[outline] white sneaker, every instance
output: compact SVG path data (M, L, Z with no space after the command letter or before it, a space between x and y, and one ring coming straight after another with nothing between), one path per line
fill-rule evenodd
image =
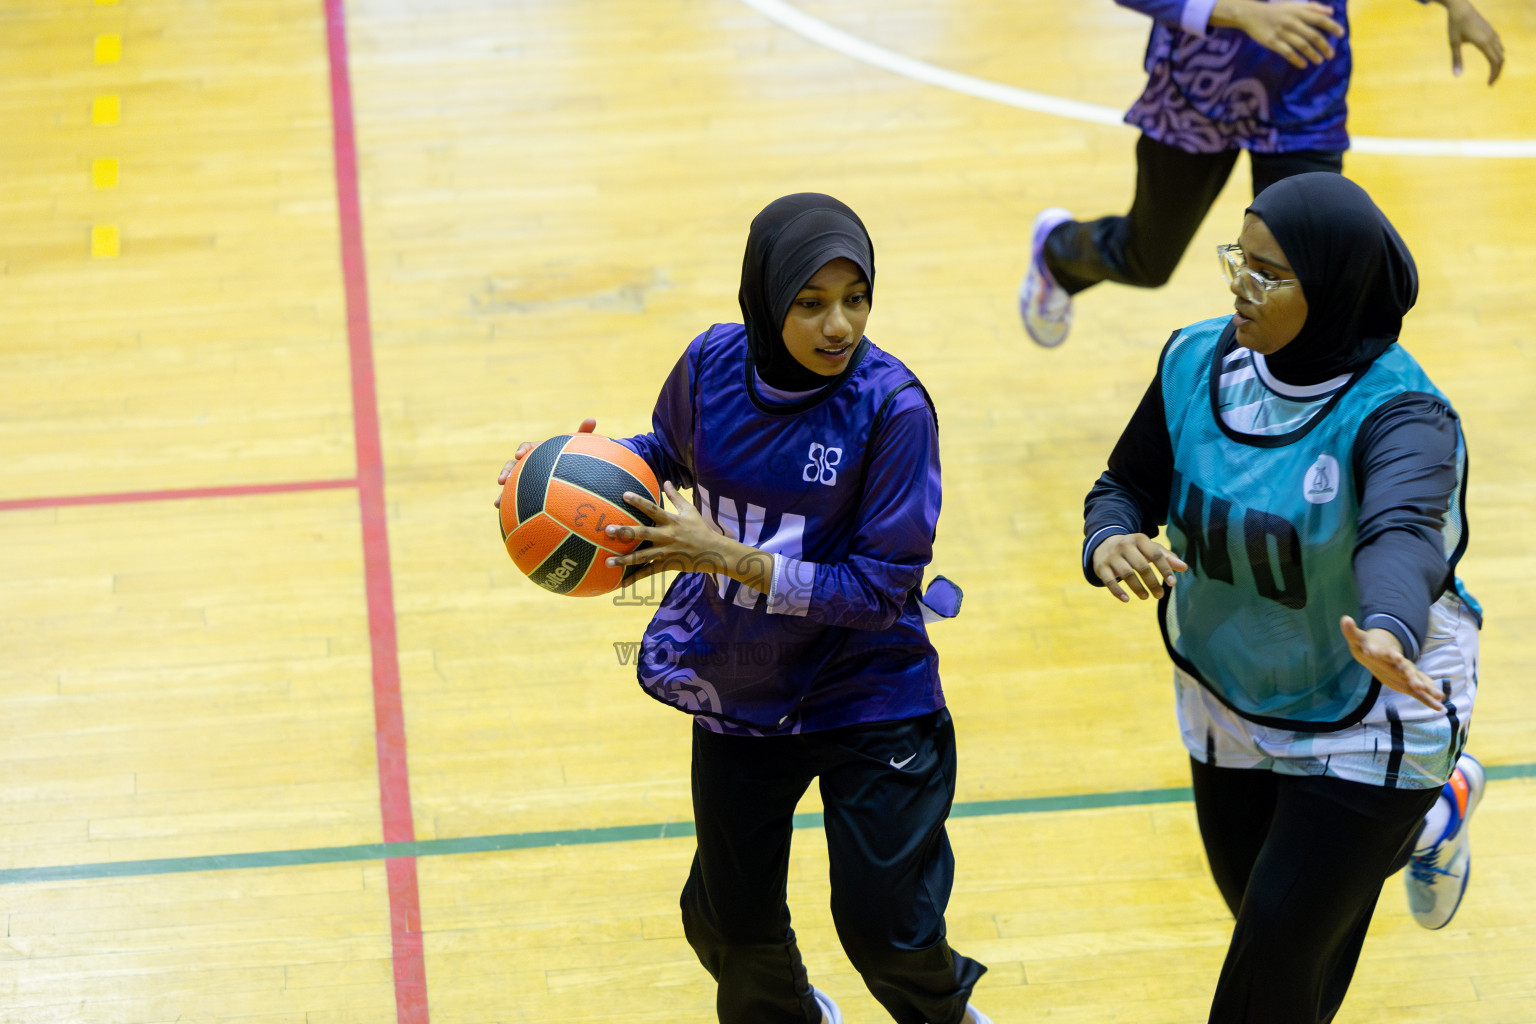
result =
M993 1024L990 1018L983 1014L972 1005L968 1003L966 1009L966 1013L962 1020L961 1024Z
M1427 929L1439 929L1448 924L1458 909L1470 876L1470 847L1468 823L1482 796L1485 786L1485 771L1472 755L1462 754L1450 779L1445 785L1438 803L1420 834L1405 875L1410 910L1416 922ZM1435 828L1440 819L1444 821L1443 827Z
M1034 220L1032 228L1032 247L1030 265L1019 290L1019 307L1026 331L1035 342L1044 347L1058 347L1066 338L1072 322L1072 298L1054 279L1046 266L1044 248L1046 238L1057 225L1073 219L1072 214L1063 208L1053 207L1040 212Z
M843 1024L843 1018L837 1004L825 993L813 986L812 991L813 997L822 1011L822 1024Z

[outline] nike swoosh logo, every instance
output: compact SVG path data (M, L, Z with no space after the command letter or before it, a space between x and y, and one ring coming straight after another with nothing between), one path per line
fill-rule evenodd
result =
M915 752L899 762L892 758L889 761L890 766L898 770L904 769L916 756Z

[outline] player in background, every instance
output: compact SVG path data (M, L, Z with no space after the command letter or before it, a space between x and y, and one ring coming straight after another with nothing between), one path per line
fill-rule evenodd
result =
M785 898L794 808L813 780L819 779L830 863L831 911L844 949L872 994L900 1024L990 1024L968 1001L985 968L948 945L944 917L955 866L945 827L956 787L955 737L924 620L956 614L960 592L940 576L922 595L941 499L937 422L927 395L911 371L864 336L875 274L872 242L854 211L829 196L799 193L772 202L751 222L738 295L744 323L716 324L691 341L660 391L651 432L622 440L652 466L674 510L626 494L656 525L609 530L647 545L613 563L677 573L644 635L638 677L647 694L694 716L692 781L697 850L680 902L686 937L717 984L717 1013L722 1024L841 1024L836 1003L807 980ZM693 488L693 504L680 499L679 488Z
M1345 0L1328 4L1283 0L1115 0L1155 20L1144 59L1149 82L1124 119L1142 131L1136 146L1137 178L1129 213L1082 222L1058 206L1041 211L1032 225L1030 263L1019 292L1020 310L1028 336L1045 347L1061 344L1071 328L1073 295L1105 279L1139 287L1160 287L1168 279L1233 169L1239 150L1249 151L1254 196L1282 177L1310 171L1340 171L1349 140L1346 128L1346 97L1352 65ZM1476 46L1490 63L1489 86L1499 77L1504 58L1500 37L1469 0L1436 0L1445 6L1454 75L1462 74L1462 43Z
M1247 210L1238 244L1221 250L1236 312L1177 330L1164 347L1155 376L1085 503L1084 573L1118 599L1157 597L1165 642L1175 667L1178 720L1190 758L1198 822L1213 875L1237 921L1209 1016L1222 1024L1304 1024L1331 1021L1346 993L1383 881L1407 863L1410 908L1421 925L1443 928L1459 905L1471 867L1466 824L1483 791L1484 771L1464 750L1475 693L1480 609L1454 574L1467 539L1464 515L1466 449L1455 411L1397 340L1403 316L1417 299L1417 272L1407 247L1364 190L1339 174L1310 172L1266 188ZM1167 523L1168 549L1149 538Z

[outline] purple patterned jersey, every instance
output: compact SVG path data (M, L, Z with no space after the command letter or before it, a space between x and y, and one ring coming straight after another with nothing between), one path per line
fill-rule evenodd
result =
M936 653L929 642L917 598L939 514L940 480L936 421L925 392L905 365L864 339L839 384L790 403L771 402L748 368L745 329L724 323L693 339L662 388L649 433L622 440L651 465L659 478L693 490L695 506L726 533L772 558L771 584L766 594L721 574L678 573L642 640L638 678L649 695L698 716L705 727L740 734L800 732L914 717L943 707Z
M1346 96L1352 65L1345 0L1332 0L1332 18L1346 28L1345 35L1331 41L1336 54L1319 65L1296 68L1237 29L1206 26L1214 0L1115 0L1119 4L1155 19L1143 64L1150 77L1144 91L1124 118L1154 140L1193 153L1214 153L1239 147L1264 154L1308 150L1341 151L1348 148Z

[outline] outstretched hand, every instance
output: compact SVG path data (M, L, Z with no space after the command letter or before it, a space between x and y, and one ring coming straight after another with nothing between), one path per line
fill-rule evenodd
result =
M1502 43L1498 34L1469 0L1440 0L1447 8L1447 21L1448 37L1451 50L1453 75L1461 76L1463 69L1461 49L1464 43L1469 43L1479 49L1488 61L1490 68L1488 84L1492 85L1500 75L1504 61Z
M512 459L505 463L498 476L498 484L504 487L516 467L516 463L525 457L534 447L533 443L525 441L519 444ZM595 418L587 417L581 422L576 433L594 433L596 426ZM493 506L499 508L502 495L499 491L493 502Z
M1095 576L1106 585L1112 595L1122 602L1129 602L1130 597L1120 585L1125 582L1139 599L1162 598L1166 587L1170 588L1176 585L1175 572L1187 571L1188 565L1176 555L1143 533L1113 535L1100 542L1092 554L1091 565Z
M1361 630L1352 617L1346 615L1341 618L1341 629L1353 656L1358 663L1367 668L1382 685L1413 697L1435 711L1443 711L1442 693L1428 676L1403 654L1400 641L1390 631L1382 629Z

